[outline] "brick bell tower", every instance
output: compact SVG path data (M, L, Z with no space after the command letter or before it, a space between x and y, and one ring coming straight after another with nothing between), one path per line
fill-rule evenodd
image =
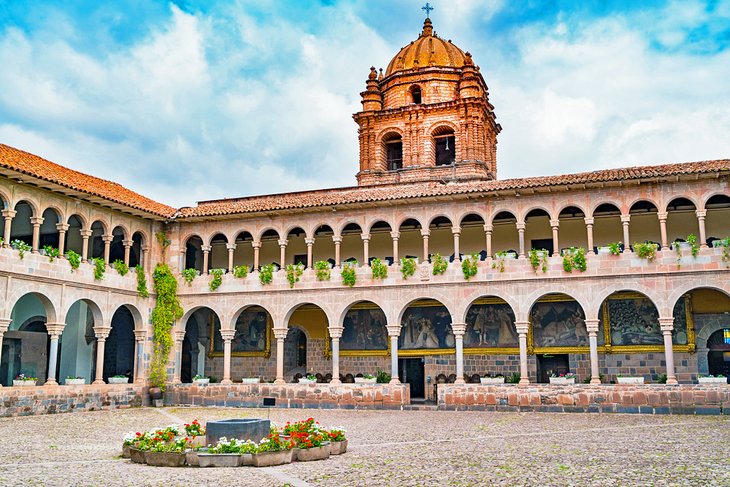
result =
M358 185L372 185L404 182L484 180L496 179L496 143L501 127L496 121L493 106L489 103L487 86L470 53L464 52L450 41L437 37L430 18L426 18L421 34L417 39L401 49L390 62L384 75L373 67L366 82L366 90L361 93L363 110L352 116L359 126L360 168L357 177Z

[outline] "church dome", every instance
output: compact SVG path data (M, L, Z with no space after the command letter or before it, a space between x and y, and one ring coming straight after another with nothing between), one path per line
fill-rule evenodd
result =
M450 41L442 39L433 32L433 24L427 17L424 23L423 30L418 39L403 47L389 63L385 75L386 77L398 72L407 70L433 66L457 68L463 67L465 58L464 52Z

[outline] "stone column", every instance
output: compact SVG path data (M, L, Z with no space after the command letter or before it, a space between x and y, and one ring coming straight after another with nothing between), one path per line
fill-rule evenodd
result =
M94 331L97 342L96 355L96 376L93 384L104 384L103 376L104 366L105 342L109 335L111 328L109 327L99 326L101 327L94 327Z
M278 239L278 244L280 248L280 259L279 257L281 268L284 269L286 265L286 248L288 244L288 240L286 239Z
M559 228L560 220L551 220L550 225L552 230L553 252L552 256L560 256L559 241Z
M525 249L525 232L526 224L523 222L518 222L516 225L518 231L519 243L519 253L518 258L526 258Z
M363 243L363 265L367 266L368 264L369 266L369 243L371 236L370 234L366 234L362 233L361 236Z
M586 226L587 236L587 252L591 253L595 253L594 250L594 237L593 233L594 219L592 218L585 218L584 221Z
M492 253L492 242L493 226L490 224L485 224L484 229L486 237L486 246L487 258L491 258L493 254Z
M464 375L464 364L463 343L463 339L466 328L466 323L452 323L452 329L455 339L456 365L456 377L455 384L465 384Z
M66 323L46 323L46 327L48 334L50 337L50 347L48 363L48 373L45 385L58 385L56 378L56 371L58 359L58 346L59 338L62 333Z
M430 230L428 229L422 229L421 232L422 237L423 241L423 261L421 262L428 262L429 258L429 244Z
M140 264L145 270L149 270L147 265L149 252L150 248L148 245L145 245L141 246L141 257Z
M11 322L12 321L8 318L2 318L4 319L0 319L0 350L2 350L2 345L4 334L8 329ZM1 360L2 356L0 353L0 366L1 364ZM0 384L0 387L2 387L2 384Z
M236 244L234 243L232 244L226 244L226 246L228 253L228 272L231 273L233 272L234 264L234 253L236 248Z
M518 333L520 354L520 373L521 375L520 384L529 384L529 378L527 354L527 338L529 322L515 322L516 329Z
M387 328L391 343L391 384L398 384L400 383L398 371L398 341L401 331L401 325L388 325Z
M696 215L698 220L699 230L699 239L701 248L707 248L706 238L706 228L705 224L706 214L706 210L696 210Z
M460 255L460 240L461 226L453 226L452 229L453 238L454 252L454 262L461 262Z
M174 344L174 359L173 378L172 380L173 384L180 384L181 382L182 349L182 344L184 340L185 336L185 330L173 330ZM198 371L199 374L204 375L205 371Z
M597 345L597 334L599 330L599 319L586 319L585 323L588 334L589 340L590 357L591 377L590 384L601 384L600 378Z
M307 247L307 269L311 269L313 266L313 247L315 240L315 238L305 238L305 243Z
M672 337L674 318L672 317L660 317L659 320L661 330L663 335L664 343L667 381L666 384L677 384L678 382L675 373Z
M209 268L209 258L212 247L208 245L202 245L201 249L203 253L203 261L202 274L208 274Z
M262 243L259 241L252 241L252 246L254 253L254 258L253 271L258 271L260 267L260 251Z
M130 260L131 250L134 243L133 240L123 240L122 242L124 249L124 264L128 266L129 266L130 262Z
M668 212L658 212L657 215L659 222L660 226L661 244L661 250L663 251L669 249L667 234L667 222Z
M88 254L89 240L92 234L92 230L87 229L83 229L79 231L82 238L82 249L81 262L88 262Z
M181 271L186 269L186 256L187 252L186 248L184 248L180 250L181 258L180 269Z
M622 215L620 217L623 228L624 252L631 252L630 245L630 235L629 233L630 215Z
M392 241L393 253L393 260L394 264L398 264L399 262L398 247L398 243L400 235L400 232L391 232Z
M274 328L273 330L276 341L276 377L275 384L285 384L286 382L284 378L284 341L288 332L287 328L282 329L278 328Z
M104 235L103 234L102 239L104 243L104 261L107 266L111 263L109 261L110 259L110 247L113 240L113 235Z
M136 349L134 383L144 383L145 381L144 352L145 344L147 337L147 330L134 330Z
M39 248L40 234L40 227L44 221L44 218L40 217L31 217L30 221L32 225L32 248L31 253L38 253Z
M65 242L66 234L70 226L67 224L61 223L57 223L56 227L59 234L59 243L58 247L59 253L59 258L64 258L65 246Z
M221 335L224 342L224 359L223 378L221 384L227 385L232 384L231 375L231 348L232 340L235 336L235 330L220 330Z
M17 213L15 210L5 209L7 210L2 210L2 215L4 218L4 232L3 247L6 248L10 247L11 235L11 226L12 220Z
M341 249L342 237L340 236L333 236L332 239L334 243L335 249L335 266L333 267L339 268L341 265Z
M332 341L331 345L332 355L332 379L330 384L341 384L340 378L339 355L339 342L343 332L343 327L329 327L329 333Z

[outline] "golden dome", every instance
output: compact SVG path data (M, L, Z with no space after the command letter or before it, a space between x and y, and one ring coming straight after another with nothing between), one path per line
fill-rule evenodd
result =
M422 32L417 40L402 48L390 62L385 73L386 77L397 72L412 69L435 66L442 67L453 67L458 68L464 65L465 53L450 41L444 40L434 34L431 20L426 18Z

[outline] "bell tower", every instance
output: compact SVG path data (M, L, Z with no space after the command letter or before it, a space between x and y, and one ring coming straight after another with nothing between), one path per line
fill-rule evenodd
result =
M493 106L489 103L487 86L470 53L464 52L450 41L442 39L434 32L431 18L426 18L421 33L418 38L400 50L387 66L385 73L372 67L366 83L366 90L361 93L363 110L352 116L359 127L360 169L357 175L358 185L390 184L403 182L485 180L496 179L496 143L501 127L496 121Z

